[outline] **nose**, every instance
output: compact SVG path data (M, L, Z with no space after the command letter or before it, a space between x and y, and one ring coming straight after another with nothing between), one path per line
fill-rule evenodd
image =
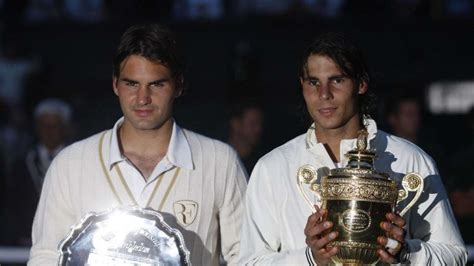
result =
M321 84L318 89L318 97L323 100L327 100L332 99L333 96L331 91L328 85L326 84Z
M145 87L140 87L142 88L139 88L137 97L138 103L141 106L143 106L151 103L151 97L149 89Z

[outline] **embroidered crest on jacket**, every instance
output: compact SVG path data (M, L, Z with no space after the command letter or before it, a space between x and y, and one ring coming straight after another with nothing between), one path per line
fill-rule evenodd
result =
M189 200L181 200L173 203L173 208L176 218L180 224L186 227L187 226L193 223L197 215L198 209L198 205L196 202Z

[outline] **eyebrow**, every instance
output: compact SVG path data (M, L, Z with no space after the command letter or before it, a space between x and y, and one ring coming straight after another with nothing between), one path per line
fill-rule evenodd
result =
M328 79L331 80L342 78L348 78L347 75L341 74L339 75L334 75L329 77ZM309 75L305 77L305 79L312 80L319 80L319 78L312 76Z
M305 75L303 78L306 80L320 80L318 78L311 76L308 74L309 75Z
M343 74L338 75L330 76L329 79L330 80L338 79L343 78L347 78L347 76Z
M161 78L163 79L159 79L154 81L149 82L147 85L152 85L159 84L165 82L167 82L171 79L169 78ZM132 83L139 83L138 81L127 78L122 78L119 80Z

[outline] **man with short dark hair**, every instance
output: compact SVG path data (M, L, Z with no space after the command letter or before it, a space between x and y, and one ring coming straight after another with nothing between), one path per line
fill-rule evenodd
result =
M241 224L242 208L241 200L246 190L245 173L236 153L230 146L182 128L173 120L173 106L176 98L180 96L184 87L184 66L173 34L162 26L153 25L133 26L123 34L114 59L113 90L118 97L123 114L112 129L100 133L65 148L56 158L48 171L33 227L33 243L29 265L54 265L58 259L57 246L67 235L71 226L79 223L84 216L91 211L101 212L116 206L128 205L154 209L162 213L165 220L171 227L180 228L185 244L190 251L190 261L197 265L218 265L220 253L228 263L235 263L239 250L239 232Z
M348 39L339 34L326 34L314 41L305 52L301 69L300 80L307 109L313 123L305 134L299 136L272 151L259 160L252 173L246 196L246 208L242 230L240 262L246 264L295 265L326 265L337 252L337 247L326 246L342 232L334 231L332 222L322 220L331 210L322 209L320 199L314 194L315 210L314 214L298 191L296 177L300 166L308 164L314 166L319 177L327 175L329 169L345 167L348 160L343 155L355 148L359 130L365 130L368 134L368 148L376 150L375 170L389 174L398 184L406 173L417 172L424 178L425 187L420 199L403 217L395 213L386 213L387 220L380 225L385 232L384 236L373 236L383 248L390 242L394 244L389 248L376 250L382 263L408 263L420 265L464 265L467 255L443 185L433 160L418 147L407 141L378 130L375 121L369 117L372 96L368 93L370 78L367 66L360 50L350 43Z

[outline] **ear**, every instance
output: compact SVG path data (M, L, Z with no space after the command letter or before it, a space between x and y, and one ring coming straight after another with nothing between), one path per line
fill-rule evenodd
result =
M302 86L303 86L304 81L303 77L300 76L299 79L301 87Z
M175 89L175 98L177 98L181 96L183 91L184 83L184 77L180 75L174 83Z
M177 98L181 96L182 94L182 92L183 90L181 86L180 87L176 87L175 96L175 98Z
M113 76L113 82L112 80L113 84L113 89L114 93L118 96L117 82L118 80L116 76Z
M360 82L358 90L358 94L365 94L367 92L368 88L367 82L365 81L361 81L363 82Z

